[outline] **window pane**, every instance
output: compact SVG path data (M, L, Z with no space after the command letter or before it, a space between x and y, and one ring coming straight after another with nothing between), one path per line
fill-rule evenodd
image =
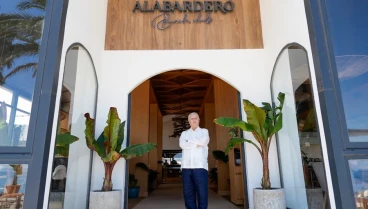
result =
M0 164L0 208L19 208L19 209L23 208L24 192L25 192L27 172L29 166L25 164L14 164L8 165L4 164Z
M1 136L5 136L4 132L8 132L7 138L1 138L0 146L24 146L27 139L27 132L29 120L29 115L18 112L16 108L20 108L29 113L30 113L33 93L35 84L35 76L37 71L39 48L41 42L44 19L46 1L37 1L37 4L33 4L29 1L19 0L14 0L10 1L0 1L0 48L2 49L0 53L0 102L4 102L11 107L11 111L4 111L6 105L1 105L0 108L4 114L0 114L0 132Z
M11 91L10 90L5 88L1 86L0 87L0 102L4 102L9 105L11 104L13 96L12 98L12 94L13 95Z
M340 84L342 97L349 137L350 142L368 142L368 91L366 90L368 86L368 49L367 45L368 29L367 27L368 17L367 13L368 9L368 1L364 0L328 0L327 8L328 12L331 31L331 35L334 51Z
M19 111L16 111L15 119L14 122L14 126L12 129L12 146L25 146L27 137L29 120L30 120L30 116L28 113L24 113Z
M349 160L350 173L351 173L353 188L356 204L356 208L361 209L366 208L366 207L368 203L368 159L356 159L352 160Z
M22 97L20 97L19 96L18 101L17 109L19 109L29 113L30 112L31 112L32 103L31 100L26 99Z
M95 116L95 112L97 92L97 80L93 64L86 50L81 47L75 47L67 52L66 56L65 69L61 96L58 122L60 131L56 140L55 155L53 162L53 166L50 192L49 209L64 209L62 208L75 209L86 208L86 204L88 199L90 182L89 182L91 155L91 151L86 145L84 130L85 130L85 118L82 116L88 111L93 119ZM68 140L68 143L59 143L67 137L73 140Z
M329 208L328 203L326 176L323 161L322 148L318 125L316 116L314 98L313 94L307 55L304 49L297 46L291 46L282 52L276 65L272 81L273 102L279 104L277 97L279 92L285 93L285 100L283 110L283 127L277 134L277 142L279 150L281 177L285 191L286 201L288 208L323 208L324 200L326 200L327 208Z

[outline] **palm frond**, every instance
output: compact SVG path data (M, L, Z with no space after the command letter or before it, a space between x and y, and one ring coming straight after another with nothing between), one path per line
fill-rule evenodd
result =
M22 65L18 66L11 71L10 73L5 76L4 80L8 79L9 77L13 76L19 72L31 70L33 70L33 72L37 71L37 67L38 63L29 63ZM35 74L34 72L33 74Z
M38 39L39 39L42 32L42 28L44 17L42 16L33 16L29 14L25 13L19 13L15 14L0 14L0 37L6 36L10 37L18 35L29 37L29 36L33 36Z
M0 86L4 85L5 83L5 79L1 71L0 74Z
M29 9L34 9L45 10L46 2L46 0L27 0L22 2L21 2L17 5L17 9L21 11L23 11Z
M17 59L27 56L28 57L33 57L38 55L38 49L39 45L36 43L27 43L25 44L16 44L8 46L5 46L4 49L3 53L0 53L0 69L5 68L3 67L11 68Z
M45 11L46 3L47 0L23 0L17 4L18 13L0 13L0 43L2 47L0 51L0 85L4 84L5 80L19 72L33 70L33 78L36 74L37 70L37 63L33 62L24 63L13 68L13 66L19 58L33 56L37 56L42 35L42 31L44 20L44 15L34 15L26 11L31 9ZM4 70L5 68L12 69L6 76Z

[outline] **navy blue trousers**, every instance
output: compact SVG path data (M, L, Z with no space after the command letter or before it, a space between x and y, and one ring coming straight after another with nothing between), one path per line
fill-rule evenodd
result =
M207 170L202 168L194 169L187 169L183 168L182 170L183 190L185 202L186 209L207 209L208 207L208 174ZM197 204L197 200L198 202L198 207Z

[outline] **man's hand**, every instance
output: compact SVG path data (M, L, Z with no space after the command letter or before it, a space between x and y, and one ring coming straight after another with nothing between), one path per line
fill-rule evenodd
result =
M197 147L202 147L202 145L197 144ZM190 141L186 140L184 141L188 142Z

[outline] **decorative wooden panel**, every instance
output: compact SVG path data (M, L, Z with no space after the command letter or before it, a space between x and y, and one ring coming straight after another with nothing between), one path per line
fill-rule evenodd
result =
M149 108L150 106L149 102L150 82L151 81L147 80L134 89L131 94L131 99L130 126L130 145L145 143L149 142L149 121L150 112ZM148 197L148 172L141 169L136 169L135 165L139 162L144 162L147 166L149 163L149 153L147 153L142 156L134 158L129 160L129 173L135 174L135 176L138 180L138 186L140 186L140 197Z
M214 87L215 114L215 117L232 117L239 118L238 99L238 93L236 89L227 83L220 79L215 78L213 83ZM219 179L225 179L230 178L230 191L231 201L235 204L243 204L243 181L242 166L235 166L234 150L231 150L228 154L229 160L227 165L219 162L218 167L218 175ZM227 144L231 137L228 134L229 129L221 126L216 125L215 127L217 140L217 149L224 150ZM218 187L219 191L226 191L228 188L227 182L219 181Z
M176 114L182 114L187 115L192 112L200 112L200 108L204 103L204 99L211 83L212 75L200 71L192 70L176 70L167 72L155 76L150 79L156 98L163 115Z
M179 49L242 49L263 48L263 44L259 4L259 0L233 0L235 5L234 11L226 13L219 11L210 13L212 20L210 24L193 22L187 23L174 24L170 27L164 30L160 30L153 27L151 23L154 18L164 13L159 11L149 12L141 12L137 11L133 14L133 10L136 4L136 0L109 0L107 18L105 48L107 50L156 50ZM191 21L197 19L199 12L183 12L176 11L167 13L170 14L170 20L183 20L184 14L188 14L188 20ZM148 8L153 8L155 0L148 0ZM201 20L206 19L206 14L203 10ZM144 0L140 0L140 4L144 7ZM163 6L163 0L158 1ZM184 1L177 1L182 5ZM175 1L170 1L173 5Z

